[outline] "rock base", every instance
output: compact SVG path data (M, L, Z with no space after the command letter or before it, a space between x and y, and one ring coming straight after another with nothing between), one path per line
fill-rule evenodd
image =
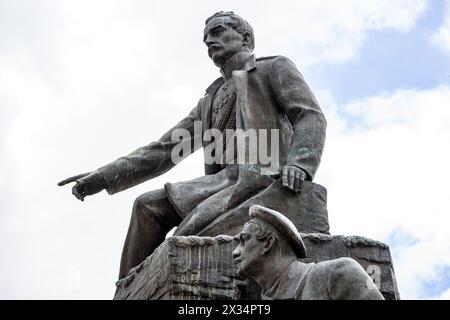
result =
M160 299L164 300L193 299L239 299L242 295L239 288L245 287L246 281L237 278L236 270L231 257L231 253L235 246L233 238L229 236L207 237L191 237L171 237L161 244L156 251L141 264L130 271L129 275L116 283L117 289L114 299L149 300Z
M203 237L170 237L150 256L143 263L131 270L127 277L117 282L117 289L114 299L123 300L151 300L155 299L172 300L184 299L203 300L236 299L234 300L260 299L260 290L255 283L239 278L231 254L237 244L231 236ZM304 262L316 262L343 257L350 257L359 262L372 278L386 299L391 300L400 298L398 292L392 260L388 246L382 243L362 237L354 236L349 237L320 234L302 234L308 253L308 258L303 259Z

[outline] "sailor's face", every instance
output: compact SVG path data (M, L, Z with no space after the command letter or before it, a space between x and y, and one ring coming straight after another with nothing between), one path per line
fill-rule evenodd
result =
M243 230L235 237L239 242L238 246L234 250L232 254L234 262L237 266L238 270L238 274L242 276L245 275L251 276L257 274L260 268L264 254L264 241L261 241L256 238L256 234L258 233L258 227L255 223L250 223L245 225Z
M208 48L208 56L212 59L216 66L221 67L231 57L244 49L244 36L225 24L227 17L219 17L210 21L205 27L203 40Z

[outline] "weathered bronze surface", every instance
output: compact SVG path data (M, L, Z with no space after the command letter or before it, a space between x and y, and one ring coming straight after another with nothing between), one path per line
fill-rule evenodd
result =
M291 216L302 215L306 217L303 231L328 232L325 188L311 183L320 163L325 140L326 128L325 118L313 94L293 62L282 56L256 58L252 53L255 41L251 25L235 13L223 12L214 15L206 21L203 40L208 49L208 54L223 75L207 88L206 93L191 112L158 140L92 172L75 176L62 181L59 185L75 182L72 192L80 201L105 189L111 195L163 174L175 166L172 152L179 142L172 139L172 133L183 128L191 137L182 141L189 144L191 152L201 147L207 148L217 143L205 139L206 130L216 129L223 133L228 129L257 130L275 130L279 133L277 165L275 175L261 174L260 163L205 163L205 176L189 181L164 185L165 188L147 193L136 199L121 261L120 278L125 277L131 268L139 264L159 246L171 228L178 225L176 235L203 235L234 234L248 218L247 212L249 204L260 204L280 210ZM195 130L195 123L201 121L201 130ZM299 197L303 185L308 192ZM310 215L317 210L317 219ZM274 199L270 204L264 199Z

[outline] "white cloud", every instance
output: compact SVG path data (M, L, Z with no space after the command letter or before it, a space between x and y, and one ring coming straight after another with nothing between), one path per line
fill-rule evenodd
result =
M339 108L325 101L329 124L328 139L323 161L317 180L327 186L329 193L329 214L332 233L364 235L376 239L388 239L399 232L417 239L410 244L393 243L394 261L401 293L404 298L426 298L424 287L425 283L439 280L443 267L450 266L450 236L448 232L449 211L447 182L450 178L450 153L447 146L450 140L450 87L442 87L427 91L405 90L360 100Z
M441 294L438 298L440 300L450 300L450 289L447 290Z
M431 40L435 45L446 51L450 54L450 1L446 0L446 10L444 18L444 20L441 26L437 31L437 32L432 35Z
M400 32L405 32L411 29L417 20L427 7L427 2L422 0L416 1L359 1L355 0L339 1L291 1L287 3L281 2L265 1L263 12L259 10L251 15L261 43L263 52L277 50L289 50L289 56L296 55L303 66L312 65L323 62L346 62L358 57L358 53L369 31L389 29ZM269 23L271 18L276 16L284 18Z
M121 249L128 223L132 202L139 194L160 187L167 181L185 180L203 174L201 154L196 154L165 175L112 197L102 193L82 203L75 200L68 189L56 188L56 182L72 174L91 170L159 137L193 107L207 86L219 74L208 60L201 40L205 18L219 10L233 10L248 19L256 31L257 55L286 54L302 68L323 62L341 62L356 58L368 31L386 29L401 32L409 31L426 7L426 1L285 1L230 1L225 5L208 1L34 1L0 1L0 165L1 169L0 190L1 209L0 238L2 256L1 273L11 275L0 279L0 298L112 298ZM435 224L418 220L425 215L444 220L443 188L435 187L444 183L447 157L440 154L446 129L447 113L442 106L447 97L447 87L428 92L401 92L357 102L347 107L349 112L362 119L365 128L356 127L352 132L338 110L327 109L330 127L326 153L319 178L330 190L330 218L333 232L353 233L383 238L400 225L410 232L430 236ZM422 150L429 150L440 157L431 158ZM401 265L397 269L400 281L402 272ZM427 272L435 264L421 268ZM422 130L429 139L419 137ZM439 125L433 125L433 119L439 119Z

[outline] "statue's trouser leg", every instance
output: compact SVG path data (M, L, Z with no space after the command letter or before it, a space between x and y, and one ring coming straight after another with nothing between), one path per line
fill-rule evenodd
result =
M165 237L170 230L181 222L181 218L168 200L164 189L160 189L143 194L136 199L133 207L131 219L122 254L119 276L119 279L126 277L130 269L138 265L147 257L164 241Z

